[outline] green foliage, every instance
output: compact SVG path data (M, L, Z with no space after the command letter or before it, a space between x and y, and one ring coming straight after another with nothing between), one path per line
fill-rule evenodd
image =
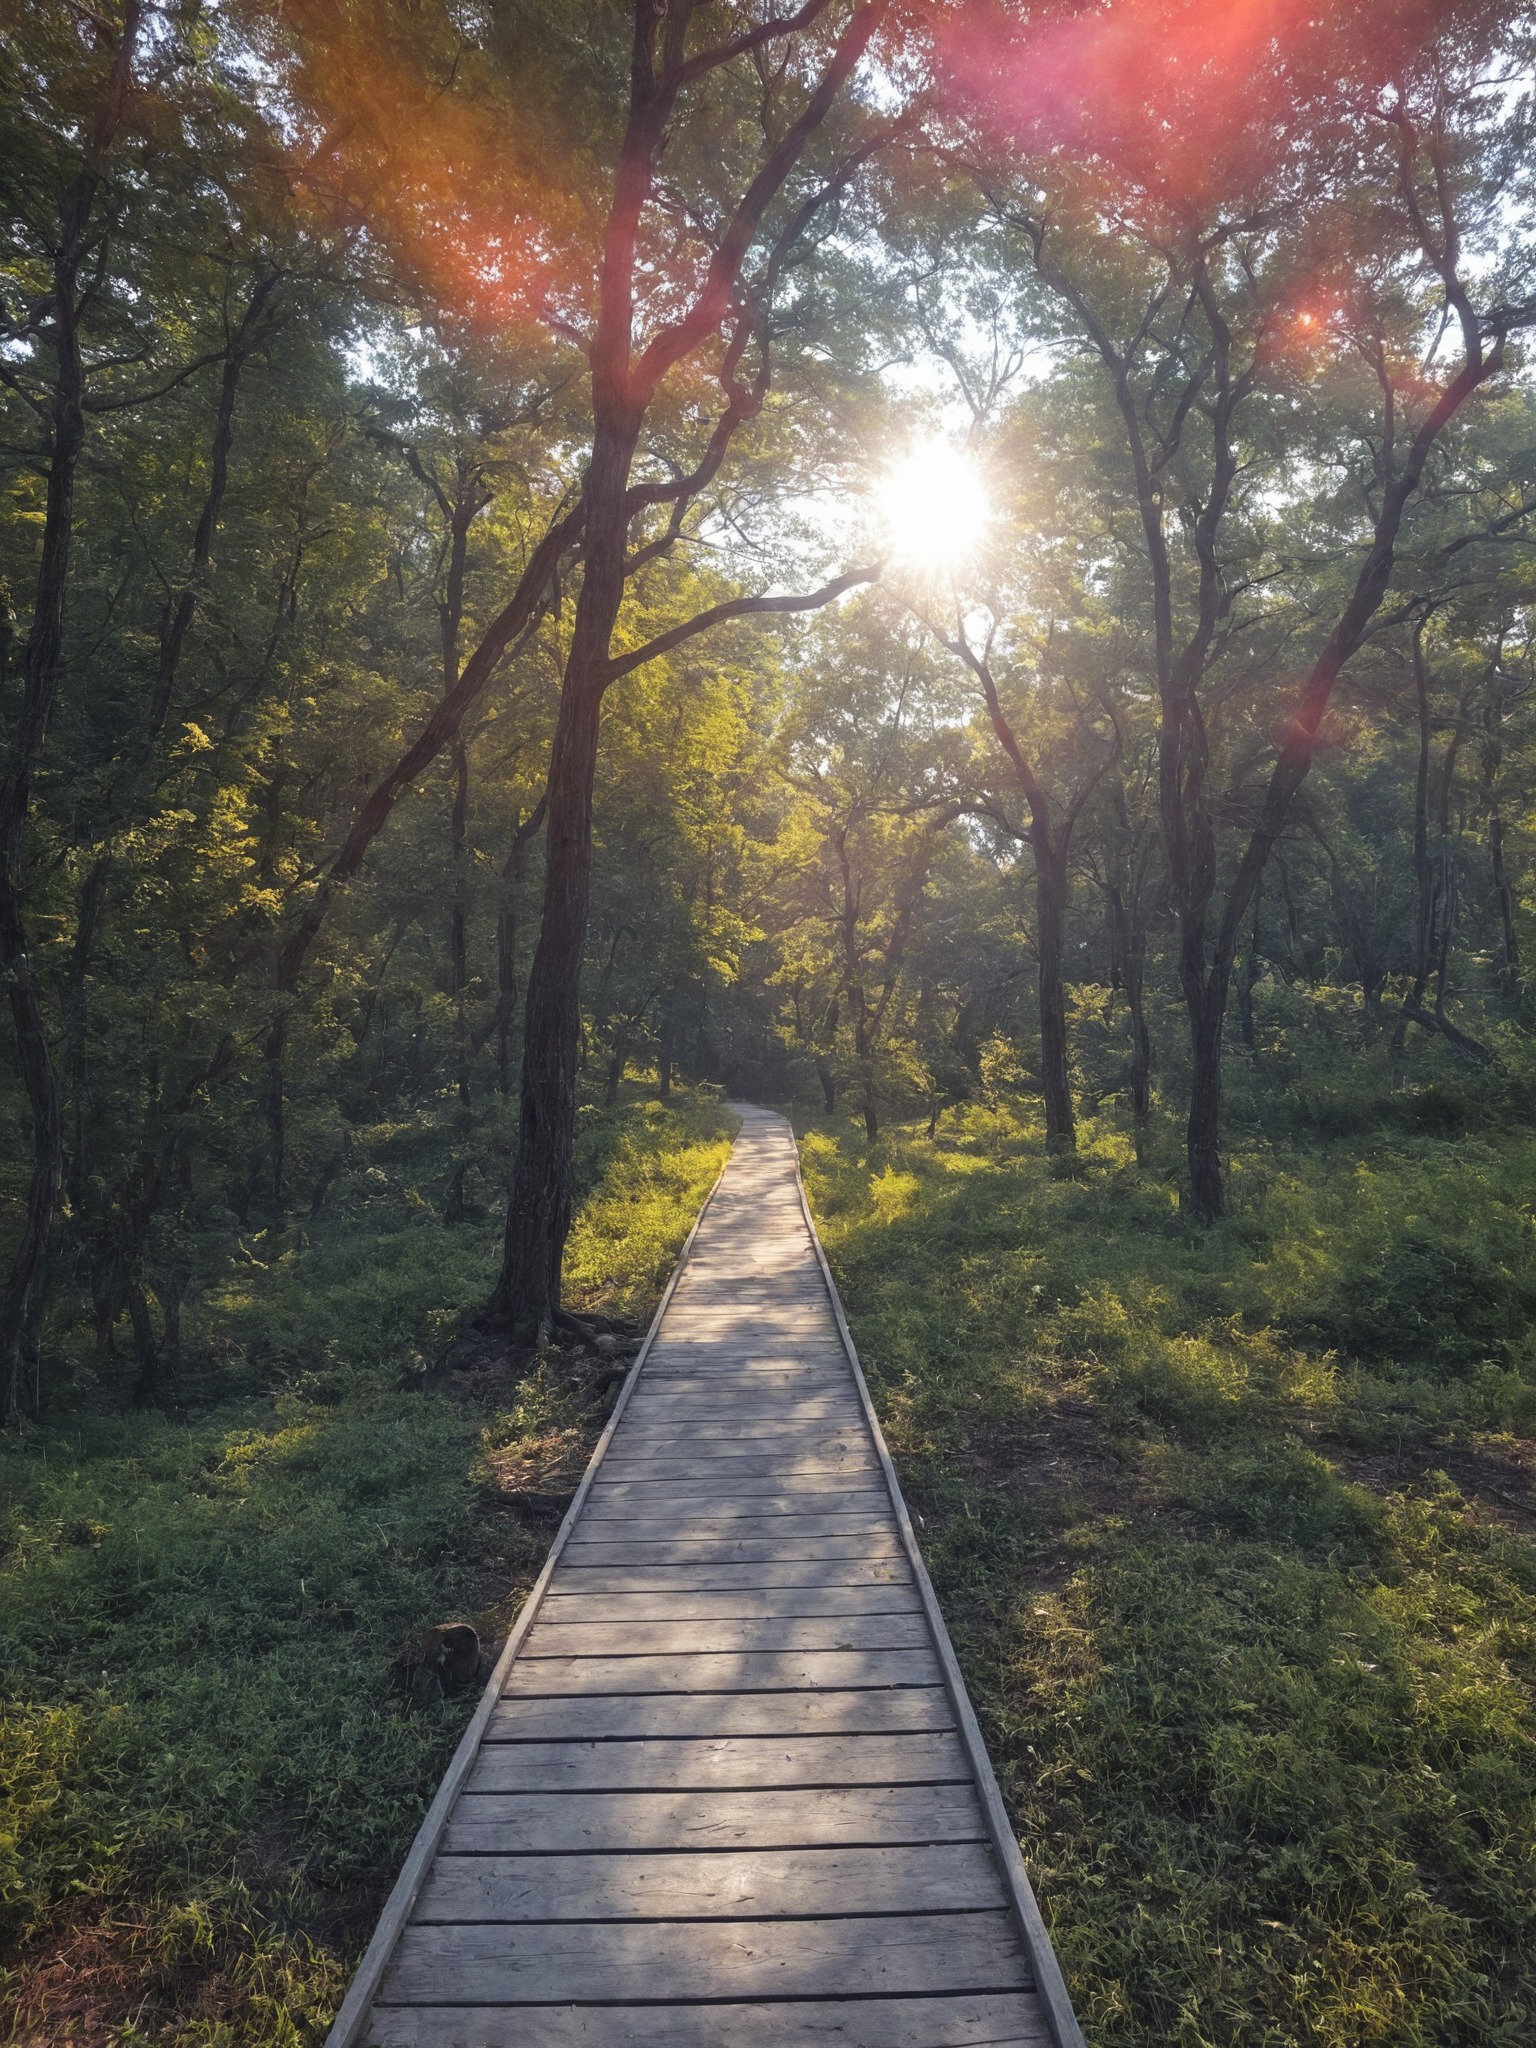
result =
M1034 1125L1002 1100L952 1114L936 1142L907 1127L870 1151L845 1124L805 1130L807 1183L979 1712L1089 2038L1107 2048L1159 2040L1204 2048L1517 2046L1536 2026L1536 1501L1528 1480L1536 1427L1536 1355L1530 1347L1535 1140L1485 1123L1455 1142L1408 1135L1386 1118L1342 1157L1288 1140L1235 1153L1236 1215L1207 1233L1190 1229L1167 1182L1134 1166L1113 1123L1090 1126L1076 1177L1051 1175Z
M505 1628L554 1533L546 1510L520 1511L494 1488L495 1457L589 1443L600 1418L553 1358L539 1374L490 1408L398 1389L414 1346L481 1297L496 1251L486 1220L445 1226L400 1178L396 1174L280 1250L244 1264L205 1304L205 1340L241 1353L275 1389L186 1416L84 1414L0 1449L5 1627L0 1685L0 1934L5 2002L20 2011L37 1982L16 1964L45 1934L98 1956L102 1972L92 2024L116 2025L115 2039L165 2039L212 2048L295 2048L322 2038L354 1959L472 1703L472 1694L421 1709L393 1685L390 1664L414 1633L463 1612L491 1639ZM713 1101L683 1097L671 1109L637 1101L587 1122L575 1262L583 1287L606 1308L645 1314L726 1152L728 1120Z

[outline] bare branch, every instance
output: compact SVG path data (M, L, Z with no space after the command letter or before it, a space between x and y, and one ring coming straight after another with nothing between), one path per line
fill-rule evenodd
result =
M668 75L666 82L672 91L724 66L772 41L799 33L812 26L827 9L831 0L809 0L795 15L771 18L731 40L680 62Z
M610 661L605 681L610 683L715 626L739 617L799 613L821 608L853 588L878 580L882 566L877 564L850 571L814 592L794 595L749 597L725 601L660 635L633 652Z

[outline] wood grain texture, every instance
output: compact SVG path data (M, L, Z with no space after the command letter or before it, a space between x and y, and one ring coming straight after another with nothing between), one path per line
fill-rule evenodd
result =
M913 1585L910 1569L904 1558L882 1557L871 1560L824 1558L787 1562L654 1564L637 1563L619 1568L575 1563L563 1564L554 1586L577 1595L587 1594L744 1588L853 1588L875 1585Z
M518 1741L514 1713L504 1706L497 1708L472 1781L476 1792L513 1793L525 1792L742 1789L969 1782L969 1766L954 1734L830 1735L546 1742Z
M840 1431L798 1423L770 1436L761 1429L754 1435L696 1434L659 1436L647 1430L626 1431L622 1449L612 1452L604 1467L612 1477L626 1476L681 1463L689 1470L699 1470L701 1462L715 1464L724 1461L739 1467L763 1461L789 1459L799 1463L839 1465L851 1457L870 1459L872 1448L865 1433L850 1426Z
M722 1455L717 1448L700 1454L642 1452L607 1464L602 1492L613 1493L633 1484L666 1485L670 1488L751 1490L772 1493L797 1487L810 1478L836 1492L844 1483L871 1488L880 1469L868 1443L834 1442L823 1448L737 1446L736 1451Z
M453 1927L416 1925L405 1930L380 1991L383 2002L404 2004L440 1997L449 1984L464 2003L511 2004L582 2002L859 1996L1029 1989L1030 1978L1018 1936L1004 1910L994 1912L842 1919Z
M794 1789L740 1788L700 1791L637 1791L549 1794L480 1792L478 1775L472 1775L445 1834L442 1853L621 1853L670 1849L730 1849L980 1841L986 1835L980 1807L970 1784Z
M660 1383L648 1394L636 1420L647 1429L680 1417L684 1429L705 1422L831 1423L838 1427L853 1427L848 1414L846 1389L785 1388L777 1390L730 1384L708 1387L683 1386L674 1391L662 1391L669 1383Z
M797 1848L754 1850L663 1851L646 1854L564 1855L440 1855L416 1905L414 1925L508 1924L531 1921L758 1919L893 1913L913 1914L1002 1909L1004 1894L985 1841L910 1846L897 1856L882 1848Z
M867 1465L829 1471L797 1469L786 1461L782 1468L724 1474L697 1469L644 1477L606 1477L593 1486L584 1517L606 1519L637 1517L684 1507L689 1513L743 1513L769 1515L824 1511L832 1504L861 1504L868 1513L878 1514L885 1496L877 1466Z
M1052 2039L1033 1993L1023 1993L740 2004L516 2008L376 2007L365 2039L368 2048L1048 2048Z
M905 1559L898 1535L879 1526L861 1526L845 1533L820 1530L812 1523L810 1529L787 1523L765 1535L759 1522L751 1534L741 1535L722 1523L709 1536L659 1536L641 1540L616 1530L613 1538L593 1533L572 1541L566 1552L573 1565L582 1563L633 1566L640 1564L811 1562L839 1560Z
M688 1591L657 1589L585 1594L563 1588L545 1599L538 1626L545 1627L555 1623L582 1625L616 1624L629 1626L639 1622L823 1616L921 1613L920 1604L911 1585L745 1588L738 1590Z
M734 1545L743 1541L846 1537L879 1541L891 1535L883 1519L857 1496L850 1506L822 1499L807 1504L809 1512L757 1512L758 1502L739 1503L743 1512L723 1515L715 1505L707 1504L701 1512L688 1512L685 1505L669 1511L663 1504L643 1517L597 1517L589 1524L583 1521L581 1543L609 1543L626 1538L636 1547L637 1559L650 1555L646 1546L660 1542L702 1542Z
M598 1656L681 1655L694 1656L741 1653L921 1649L930 1642L925 1618L918 1612L905 1614L724 1617L662 1620L596 1621L539 1620L529 1634L522 1655L528 1660Z
M827 1733L885 1733L909 1730L942 1731L955 1726L951 1702L941 1687L842 1692L826 1690L792 1693L568 1696L502 1699L497 1725L515 1739L633 1739L661 1736L781 1735Z
M716 1534L734 1540L765 1534L829 1536L854 1532L896 1538L878 1505L881 1495L859 1491L824 1494L665 1496L617 1501L607 1496L600 1504L601 1510L583 1516L573 1542L611 1541L628 1531L633 1542L678 1539Z
M750 1692L929 1686L940 1682L939 1664L933 1650L915 1650L743 1652L734 1654L596 1655L519 1659L508 1674L503 1697L651 1693Z
M610 1451L610 1462L625 1463L652 1455L674 1456L689 1455L714 1456L765 1455L786 1448L846 1448L855 1442L867 1448L869 1441L860 1417L791 1419L767 1413L753 1418L731 1417L686 1422L654 1421L630 1422L619 1447Z

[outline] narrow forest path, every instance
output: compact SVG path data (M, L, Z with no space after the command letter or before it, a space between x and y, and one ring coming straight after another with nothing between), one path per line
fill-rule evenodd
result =
M1080 2043L802 1198L793 1135L782 1117L741 1105L742 1129L549 1559L417 1841L331 2036L334 2048L941 2048Z

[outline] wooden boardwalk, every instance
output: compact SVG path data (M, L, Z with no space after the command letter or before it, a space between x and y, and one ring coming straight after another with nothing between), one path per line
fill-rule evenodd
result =
M555 1545L416 1842L327 2045L334 2048L897 2048L1079 2048L1081 2040L992 1777L802 1195L792 1134L782 1118L745 1106L741 1131Z

